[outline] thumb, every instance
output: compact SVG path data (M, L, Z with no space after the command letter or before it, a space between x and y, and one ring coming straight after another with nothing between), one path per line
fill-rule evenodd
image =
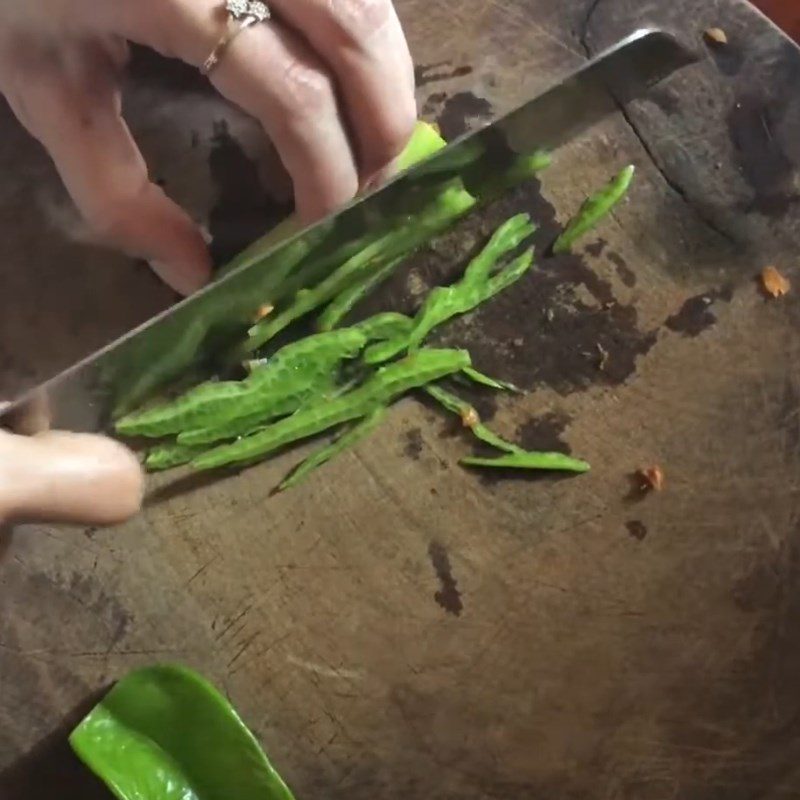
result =
M141 467L133 454L116 441L100 436L49 431L28 438L0 430L0 521L46 521L106 525L122 522L137 513L141 505L144 483Z

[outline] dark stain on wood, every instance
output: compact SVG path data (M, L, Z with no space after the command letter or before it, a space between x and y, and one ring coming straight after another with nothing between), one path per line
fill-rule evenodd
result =
M404 433L405 438L404 453L407 457L418 460L422 452L424 445L422 434L420 428L413 428Z
M278 202L269 196L259 181L257 165L247 156L239 144L231 135L226 122L222 121L215 125L208 162L211 176L217 190L216 202L209 215L209 229L213 239L210 247L214 263L221 266L292 212L291 204Z
M571 446L561 437L571 421L570 415L554 412L538 417L532 418L518 428L516 436L518 442L527 450L545 452L558 452L566 454L572 454Z
M638 541L644 541L648 534L648 530L645 524L639 520L630 520L625 523L625 526L630 536Z
M442 106L446 101L448 96L446 92L436 92L429 96L422 106L422 114L423 118L435 117L438 116Z
M451 563L447 550L441 543L434 541L429 544L428 553L441 587L434 595L434 599L446 612L459 617L463 609L463 603L457 587L457 582L453 576Z
M591 256L598 259L603 253L608 243L607 240L601 238L595 242L586 246L585 251Z
M473 92L465 91L453 95L447 99L440 112L437 120L442 136L449 141L454 139L470 130L477 123L488 121L493 117L493 106L487 99L477 97Z
M622 256L618 253L610 250L607 255L608 260L614 265L616 273L624 285L629 288L636 286L637 280L636 274L628 265Z
M478 369L527 390L546 385L564 395L585 389L596 383L619 385L635 372L637 359L649 352L656 340L656 332L639 330L637 307L619 303L609 282L598 275L580 254L544 257L524 279L471 314L453 321L430 339L436 345L467 347ZM450 282L464 268L466 240L470 254L508 217L525 210L539 226L533 241L538 253L546 253L562 230L552 205L542 196L540 183L535 179L486 209L480 217L469 217L445 238L461 248L461 257L444 249L447 255L425 255L432 284Z
M730 302L733 295L732 287L727 286L719 289L709 291L686 300L678 312L667 319L665 324L668 329L688 337L696 337L717 323L717 318L713 311L714 304L718 301Z
M467 65L452 67L448 61L425 65L416 65L414 71L415 80L417 87L422 87L430 83L444 81L466 76L472 74L473 68Z

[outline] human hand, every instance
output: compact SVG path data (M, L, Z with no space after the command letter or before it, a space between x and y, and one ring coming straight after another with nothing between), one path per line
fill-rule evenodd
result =
M120 444L102 436L49 431L46 405L40 402L1 420L14 430L0 429L0 529L6 523L22 521L52 521L104 525L124 521L139 510L143 494L143 477L141 467L133 454Z
M186 295L206 283L212 265L200 230L184 211L149 179L146 165L121 115L119 76L127 57L127 41L135 42L199 67L212 51L225 29L224 0L0 0L0 87L18 118L48 151L78 208L101 239L148 261L166 282ZM209 78L222 94L258 120L272 140L293 181L297 211L303 223L318 219L352 198L360 189L381 179L410 136L416 117L413 69L410 54L391 0L271 0L272 20L249 28L236 37Z
M210 278L210 259L200 228L149 178L146 165L121 115L119 77L127 58L127 42L135 42L199 67L214 49L226 27L222 0L0 0L0 89L23 124L45 147L81 213L102 240L148 261L167 284L188 295ZM412 60L391 0L272 0L273 21L251 27L237 36L210 77L222 94L257 119L271 138L294 184L297 212L302 222L317 220L382 178L412 133L416 117ZM21 519L63 520L107 525L137 512L142 496L142 472L133 455L116 442L100 437L46 431L41 419L31 428L30 415L17 434L0 429L0 522Z

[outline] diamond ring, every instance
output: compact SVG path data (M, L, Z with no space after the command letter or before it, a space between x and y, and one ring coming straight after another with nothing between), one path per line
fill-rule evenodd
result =
M218 64L235 37L248 28L255 24L264 22L270 19L271 13L266 3L261 0L226 0L225 9L227 16L227 25L225 31L202 66L200 71L204 75L209 75Z

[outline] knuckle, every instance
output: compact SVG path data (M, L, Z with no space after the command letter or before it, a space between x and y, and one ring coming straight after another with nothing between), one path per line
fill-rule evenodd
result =
M128 192L110 191L88 201L81 210L87 224L101 239L113 242L124 240L132 222L136 218L144 201L148 185L144 184L137 189Z
M290 105L293 112L300 114L303 119L316 117L320 114L328 112L336 106L335 94L332 79L325 73L321 67L296 60L286 67L284 84L287 94L286 102Z
M334 21L340 32L350 41L359 44L367 42L386 28L393 17L393 7L390 0L326 0Z
M417 120L417 116L414 109L409 109L408 112L397 115L395 119L391 121L386 131L387 147L392 157L398 155L405 147L411 138L415 128Z
M121 198L112 198L101 204L91 204L83 209L83 214L87 224L99 237L112 241L120 237L125 226L129 204Z
M379 126L379 135L373 138L370 145L369 161L373 162L369 166L376 169L384 166L400 155L411 138L415 127L417 118L414 106L406 110L387 114Z

